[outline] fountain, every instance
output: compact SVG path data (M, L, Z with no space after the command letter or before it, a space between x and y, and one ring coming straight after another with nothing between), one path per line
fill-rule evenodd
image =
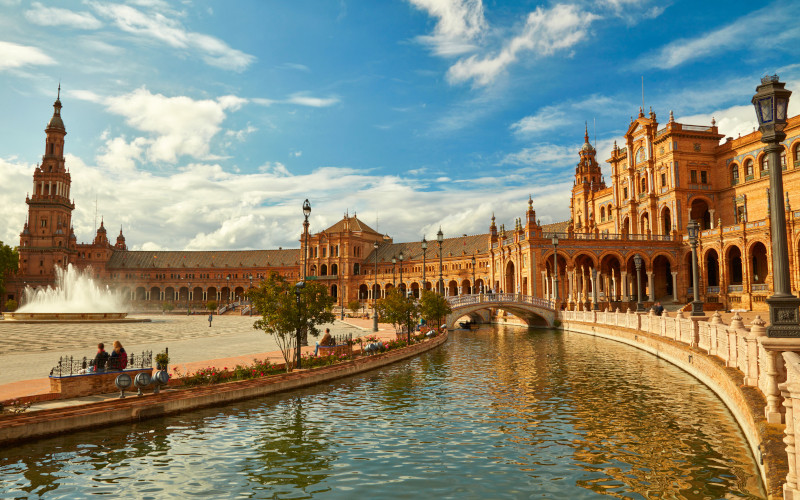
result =
M24 289L23 305L15 312L5 313L6 320L29 321L124 321L127 314L127 305L120 294L107 288L102 288L92 279L90 270L80 271L69 264L66 269L56 267L56 286L52 287L34 289L29 286Z

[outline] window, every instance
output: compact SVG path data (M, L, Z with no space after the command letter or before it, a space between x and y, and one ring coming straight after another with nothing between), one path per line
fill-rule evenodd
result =
M641 191L639 192L644 193L647 191L647 186L646 177L642 177L640 181Z
M326 247L322 247L322 257L325 258L326 256L326 252L327 248Z
M627 187L623 187L623 197L624 199L628 199L628 189Z
M661 173L660 177L661 181L661 187L666 187L667 185L666 177L666 173Z
M697 184L697 171L695 170L691 170L690 173L690 182L693 184Z
M707 171L701 171L700 174L700 179L702 184L708 184Z
M752 179L754 174L753 167L753 160L748 158L745 162L744 164L744 168L746 179L747 180L748 180Z
M635 162L636 164L640 163L644 161L645 153L645 149L643 148L639 148L636 153L635 158Z
M736 163L732 163L730 167L730 176L731 186L734 186L738 184L739 180L739 173L738 166Z
M47 227L47 220L45 219L41 219L40 227L44 228Z
M761 176L768 175L769 171L769 155L765 154L761 156L760 163L760 174Z
M800 143L799 143L794 146L794 152L793 156L794 164L795 168L800 167Z
M601 221L605 221L605 208L603 207L601 207L600 213L600 217Z

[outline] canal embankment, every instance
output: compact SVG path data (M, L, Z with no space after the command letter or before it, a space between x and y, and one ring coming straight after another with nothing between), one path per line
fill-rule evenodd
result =
M449 335L445 332L437 336L416 344L369 356L360 356L345 362L308 370L297 370L284 374L250 380L222 383L215 385L165 391L155 394L74 405L0 417L0 444L4 445L92 428L137 421L195 410L307 387L373 370L413 357L442 345Z
M732 413L744 434L757 464L769 498L784 498L784 488L789 470L785 434L784 415L773 400L770 405L761 387L777 387L782 372L769 362L775 359L759 340L765 338L764 322L757 318L747 328L736 315L729 325L723 324L719 317L697 319L685 318L680 313L673 317L629 313L590 311L563 311L561 327L567 331L600 337L620 342L648 352L675 365L693 376L716 393ZM786 377L784 368L782 376Z

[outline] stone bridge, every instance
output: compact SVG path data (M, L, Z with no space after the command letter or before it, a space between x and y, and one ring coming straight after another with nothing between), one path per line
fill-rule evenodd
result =
M491 294L460 295L447 298L453 312L446 317L446 327L451 330L455 328L457 320L465 316L478 323L489 323L491 309L502 309L510 312L524 321L530 326L552 326L557 314L552 301L533 296L511 293L495 293Z

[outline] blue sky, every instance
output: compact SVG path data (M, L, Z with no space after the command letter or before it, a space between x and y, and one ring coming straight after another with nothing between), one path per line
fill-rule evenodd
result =
M25 194L30 190L32 173L43 152L44 132L59 81L62 86L63 118L68 131L66 149L76 205L73 220L79 241L91 241L95 227L95 206L113 235L122 225L131 249L226 249L298 247L302 199L312 200L312 232L324 229L348 211L399 241L433 237L440 225L447 236L487 232L492 213L509 227L523 214L530 194L542 223L568 219L568 196L586 121L603 162L641 104L644 76L644 101L664 123L672 109L678 121L706 125L714 115L722 133L733 136L752 131L755 121L749 102L761 75L777 72L793 91L800 89L800 65L795 54L800 41L800 2L713 2L618 0L561 2L454 0L337 0L166 2L160 0L59 2L0 0L0 122L1 240L15 245L26 215ZM800 94L789 111L800 112Z

